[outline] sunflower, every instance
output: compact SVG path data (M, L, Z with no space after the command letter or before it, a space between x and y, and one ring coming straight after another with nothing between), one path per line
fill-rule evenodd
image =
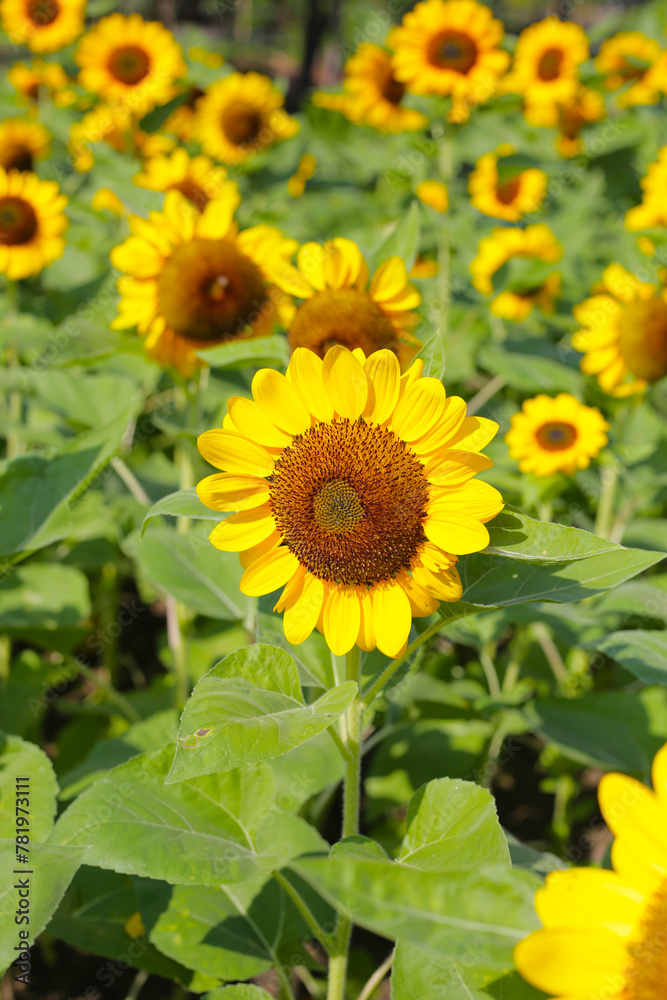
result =
M477 255L470 266L474 287L483 294L493 294L493 275L505 264L517 258L551 263L559 260L562 255L562 247L548 227L543 224L529 226L524 229L499 227L495 228L490 235L480 241ZM505 289L491 302L490 309L494 314L515 321L522 321L537 305L543 312L552 312L561 287L560 274L552 273L532 281L529 275L516 290Z
M650 70L659 58L661 51L659 44L654 40L637 31L619 33L603 42L595 61L596 70L605 76L605 86L610 90L618 90L623 87L627 88L616 98L619 107L654 104L659 100L659 92L650 83Z
M575 90L567 100L546 104L532 104L529 99L524 106L524 114L528 123L535 126L559 128L559 133L556 139L556 146L561 156L570 158L578 154L584 148L580 134L585 125L600 121L606 117L606 107L601 94L577 83Z
M68 223L64 211L68 199L60 192L56 182L40 180L35 174L13 170L7 171L0 166L0 272L14 280L37 274L62 255L66 244L63 235Z
M443 385L435 378L421 378L422 362L418 359L402 378L395 353L385 349L369 356L337 345L322 360L307 348L294 351L286 376L269 369L259 370L252 382L253 401L238 396L230 399L223 429L206 431L197 441L201 455L222 472L202 480L196 489L202 502L213 509L239 511L214 528L210 542L222 551L238 551L245 571L240 584L243 593L257 597L284 587L275 609L285 611L284 628L288 641L298 645L317 627L334 653L342 656L356 644L395 657L405 648L413 616L430 616L442 601L457 601L462 589L456 567L457 556L483 549L490 541L485 524L503 508L502 496L493 487L472 477L493 464L479 452L498 430L494 421L465 417L466 403L459 397L447 398Z
M76 99L76 95L69 87L69 79L63 68L57 62L48 63L40 59L36 59L31 63L15 62L7 73L7 78L10 83L22 97L31 102L38 102L41 92L49 94L55 104L61 107L71 105Z
M503 82L503 91L521 93L529 105L551 104L568 101L577 89L579 65L588 59L589 49L586 34L580 26L572 22L563 22L554 17L549 17L528 27L521 33L515 50L512 69Z
M13 44L26 45L33 51L39 53L50 53L61 49L70 43L83 31L86 0L0 0L0 19L3 28Z
M121 105L113 105L99 104L79 121L71 125L67 149L72 157L74 169L83 172L89 171L94 164L94 156L90 147L103 140L118 152L128 152L148 158L170 152L174 145L174 139L157 133L149 134L137 130L135 117L129 107Z
M405 85L397 81L393 72L391 55L384 49L370 42L362 42L345 66L344 95L339 95L317 92L312 96L313 103L317 106L341 111L349 120L358 124L367 125L383 133L399 133L424 129L428 124L428 119L418 111L405 107L402 103L406 90Z
M36 160L44 158L48 155L50 150L51 136L48 130L39 122L28 122L22 119L4 119L0 124L0 166L6 170L15 169L21 171L31 171Z
M633 231L659 226L667 226L667 203L664 196L664 192L667 186L667 145L659 149L657 161L649 165L646 176L640 182L643 192L641 204L627 211L625 218L625 225L628 230Z
M515 962L521 974L532 984L552 996L566 1000L664 1000L667 975L667 745L657 753L652 766L653 791L627 775L612 773L602 777L598 793L601 812L615 838L611 854L613 870L594 868L574 868L551 873L536 895L536 908L544 927L523 940L515 949Z
M169 31L160 22L147 22L138 14L134 13L127 17L118 12L102 19L86 33L77 47L75 58L80 67L79 82L81 86L110 104L127 106L138 117L157 105L166 103L173 95L175 81L187 72L180 48Z
M394 77L411 92L417 94L452 95L451 121L464 122L473 107L488 100L496 92L498 80L509 64L509 54L499 48L505 33L501 21L494 19L489 8L472 0L421 0L403 19L401 24L391 32L388 43L394 50Z
M425 180L416 185L415 190L415 194L419 200L441 214L447 211L449 207L449 194L446 185L440 182L433 180Z
M361 251L353 241L336 237L322 246L313 242L302 245L297 256L297 269L287 269L278 283L284 291L304 300L297 310L288 330L288 340L291 348L307 347L321 358L335 345L344 345L351 350L358 347L369 355L384 348L393 352L405 367L422 343L408 331L418 323L418 315L412 311L420 305L421 297L416 288L409 283L404 262L398 257L392 257L379 266L369 284L369 270Z
M204 97L198 102L196 110L196 130L204 152L224 163L234 164L243 162L257 153L268 148L278 141L291 137L298 132L298 122L287 114L283 108L284 98L269 78L255 72L243 73L235 72L210 87Z
M468 190L471 196L471 204L485 215L513 222L519 221L524 214L538 211L546 194L548 179L546 174L541 170L534 168L516 171L501 180L499 175L498 160L512 155L517 151L511 145L503 144L494 152L487 153L478 159L468 181Z
M598 409L586 406L567 393L561 393L554 398L541 394L524 402L521 410L511 418L511 427L505 438L510 457L518 462L521 473L533 473L538 477L550 476L557 472L572 474L578 469L585 469L608 441L606 433L609 426Z
M294 310L290 298L276 288L276 277L287 268L298 243L285 239L277 229L262 224L239 232L233 216L240 200L236 184L229 180L200 213L179 191L167 191L163 211L150 213L148 220L133 215L130 219L131 236L111 252L112 263L124 274L117 283L120 294L119 315L112 323L114 330L135 327L146 339L146 352L164 366L172 366L188 377L197 365L196 350L229 341L269 335L277 320L286 326Z
M196 207L201 210L217 195L227 180L227 171L222 167L216 166L209 157L202 155L191 157L184 148L180 147L172 151L170 155L160 155L147 159L144 163L142 172L134 176L134 183L141 187L159 191L178 190Z
M580 363L583 373L595 375L599 384L605 392L622 397L644 390L648 382L656 381L667 375L667 294L665 290L641 281L618 264L611 264L604 270L602 280L591 297L573 308L574 315L582 328L573 335L572 346L586 355Z

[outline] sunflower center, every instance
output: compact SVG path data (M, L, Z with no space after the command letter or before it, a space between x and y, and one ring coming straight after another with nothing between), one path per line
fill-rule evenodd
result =
M27 6L27 15L34 25L38 27L44 27L54 22L57 18L60 12L60 6L57 0L30 0Z
M274 517L288 547L308 570L323 580L349 585L371 586L379 581L392 578L403 568L407 568L425 538L423 527L428 496L428 485L421 463L398 437L388 429L345 418L331 423L320 423L296 438L283 453L270 480L270 501Z
M202 188L194 182L188 179L184 180L174 185L174 189L182 193L195 207L201 211L206 207L210 199L208 195L204 192Z
M517 196L520 190L521 182L519 177L516 177L498 186L496 190L496 197L502 204L507 205L511 204Z
M637 377L651 381L656 381L667 374L667 304L660 296L626 305L620 321L620 347L621 353L631 373Z
M366 292L351 288L319 291L300 306L293 319L288 336L291 348L306 347L323 357L330 348L337 345L342 345L352 350L359 347L368 355L384 348L398 352L398 342L397 335L390 321Z
M36 214L32 206L26 201L21 198L8 196L0 199L0 245L14 246L27 243L36 235L38 228L38 222Z
M399 105L405 93L405 86L400 82L396 80L391 72L388 72L381 84L380 89L383 97L392 104Z
M191 340L207 342L219 342L242 334L247 326L257 318L267 303L264 279L258 267L229 241L219 240L195 239L178 248L164 266L158 280L158 304L168 326L181 336Z
M472 38L463 32L452 29L448 29L435 35L429 47L429 58L432 64L442 69L448 69L464 74L473 67L477 60L477 48Z
M26 146L19 143L9 144L0 150L0 165L6 170L15 169L21 171L28 171L32 170L33 164L33 158L31 150Z
M641 939L630 946L631 964L625 976L626 981L618 1000L661 1000L665 995L665 983L667 983L667 880L661 886L650 902L641 925Z
M238 102L224 109L221 119L221 127L228 140L234 144L242 146L254 143L258 138L262 125L262 117L260 112L254 107L246 103Z
M541 447L549 451L559 451L564 450L572 446L577 437L577 431L575 426L567 422L561 421L549 421L540 426L535 434Z
M556 79L560 75L564 54L561 49L552 47L545 50L539 60L537 68L537 74L542 81L551 81Z
M135 45L119 46L111 55L108 62L109 72L119 81L127 85L137 85L148 75L150 67L150 58L142 47Z

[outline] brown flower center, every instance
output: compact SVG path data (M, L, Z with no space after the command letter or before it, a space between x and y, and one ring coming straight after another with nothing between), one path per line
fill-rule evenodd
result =
M229 241L220 240L195 239L178 248L164 266L158 280L158 304L168 326L181 336L191 340L214 343L241 336L248 325L258 318L267 302L264 279L258 267Z
M19 197L6 196L0 199L0 245L15 246L28 243L34 237L38 230L38 221L35 211L30 203Z
M429 61L438 68L451 70L465 75L476 64L478 53L474 40L468 35L454 29L448 29L435 35L429 46L428 53Z
M201 211L206 207L210 199L206 192L194 182L188 179L184 180L174 185L174 189L182 193L195 207Z
M630 945L631 964L625 975L626 981L618 1000L663 1000L667 981L667 880L649 902L640 927L642 939Z
M537 68L537 74L541 80L549 82L557 79L560 74L564 56L562 49L552 47L545 50L539 60Z
M263 124L261 114L254 106L242 102L238 102L224 109L221 119L221 127L228 140L238 146L252 145L257 142Z
M30 0L27 6L27 13L28 17L36 27L45 27L54 22L60 14L60 4L55 0Z
M631 373L637 377L653 382L658 380L667 374L667 304L661 297L655 297L625 306L620 321L620 347L621 353Z
M321 579L333 582L371 586L379 581L392 578L403 568L407 568L425 538L423 527L428 496L428 486L422 464L393 432L370 424L345 418L331 423L320 423L295 438L282 455L270 480L270 501L273 514L287 546L305 567Z
M366 292L350 288L319 291L300 306L293 319L288 335L290 348L306 347L323 357L330 348L336 345L342 345L352 349L359 347L368 355L383 348L398 352L399 345L396 332L389 320Z
M537 440L542 448L549 451L561 451L571 447L577 437L577 430L575 426L567 422L561 421L549 421L540 426L536 433Z
M496 198L504 205L510 205L516 198L519 193L521 185L520 177L518 176L498 186L496 190Z
M111 55L108 62L108 70L118 81L129 86L137 85L148 75L150 68L150 57L142 47L135 45L119 46Z
M399 105L405 93L405 86L400 82L396 80L390 70L389 70L382 81L380 87L381 93L385 100L395 105Z
M21 171L31 171L33 167L33 156L31 150L26 146L17 142L16 144L9 144L3 148L0 148L0 165L6 170L15 169Z

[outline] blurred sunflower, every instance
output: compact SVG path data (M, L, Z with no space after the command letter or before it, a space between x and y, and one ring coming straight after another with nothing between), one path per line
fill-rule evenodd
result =
M186 68L180 48L171 34L160 22L147 22L138 14L134 13L127 17L119 13L114 13L96 23L80 41L75 54L76 63L80 66L79 81L81 86L110 104L126 106L138 117L157 105L166 103L173 95L174 82L185 74Z
M50 152L51 136L48 130L39 122L28 122L22 119L4 119L0 124L0 166L6 170L15 169L21 171L33 171L35 160L46 158Z
M409 283L404 262L398 257L392 257L379 266L369 283L369 269L358 246L350 240L336 237L322 246L312 242L302 245L297 256L297 269L287 269L277 282L283 290L303 300L289 326L288 339L291 348L307 347L321 358L335 345L343 345L350 349L359 348L369 355L385 347L397 356L403 367L411 360L422 343L409 332L419 320L414 310L420 305L421 297L416 288Z
M313 93L312 101L317 106L340 111L352 122L369 126L383 133L398 133L423 129L428 125L428 119L418 111L405 107L402 102L406 92L405 85L397 81L393 72L391 55L384 49L370 42L362 42L345 65L344 94Z
M401 24L390 32L388 43L393 50L394 77L414 94L452 95L451 121L464 122L473 107L488 100L496 91L499 77L505 72L510 60L509 54L499 48L505 34L502 22L493 18L490 8L471 0L421 0L403 19Z
M435 180L427 179L416 185L415 190L415 194L419 200L441 214L447 211L449 207L449 193L446 185Z
M643 391L648 383L656 381L667 375L667 294L664 289L641 281L619 264L611 264L605 270L601 281L594 290L594 294L572 310L581 327L572 337L572 346L586 356L580 361L583 373L595 375L600 386L605 392L621 397Z
M514 147L508 144L503 144L494 152L487 153L478 159L468 181L468 190L471 196L471 204L485 215L513 222L519 221L524 214L536 212L540 207L546 194L548 179L544 171L534 168L514 171L501 180L498 165L499 158L503 158L513 155L516 151Z
M63 48L71 42L83 31L86 0L0 0L0 19L3 29L14 45L26 45L33 51L39 53L51 53Z
M269 369L259 370L252 382L253 401L232 396L223 428L207 431L197 440L201 455L222 472L205 478L196 488L201 501L213 509L240 511L217 525L209 539L220 550L239 552L244 571L240 586L245 595L260 596L285 587L275 609L284 612L284 630L289 643L300 644L317 626L333 652L341 656L355 645L396 657L406 646L412 617L431 615L442 601L457 601L462 594L455 557L484 548L490 539L485 524L502 509L503 499L496 489L472 477L493 463L479 452L495 434L498 426L488 419L465 417L466 403L459 397L447 398L443 385L435 378L421 378L422 362L417 360L402 378L396 356L386 349L368 357L338 345L323 360L304 348L294 352L286 376Z
M556 146L561 156L569 158L578 154L583 149L583 141L580 134L586 125L603 120L606 116L606 107L602 95L578 83L571 96L565 101L548 104L526 104L524 111L527 122L533 126L554 127L560 129L556 141Z
M209 157L202 155L191 157L184 148L180 147L168 154L151 157L144 162L143 170L133 178L135 185L157 191L179 190L196 208L201 210L218 194L228 177L227 172L223 167L215 165Z
M650 83L650 70L661 54L660 45L654 40L637 31L619 33L604 41L595 60L595 67L605 78L605 86L610 90L626 88L617 98L616 103L621 107L654 104L659 100L659 92Z
M255 72L243 73L235 72L211 86L198 103L196 111L196 130L204 152L224 163L240 163L257 153L268 148L277 142L295 135L299 128L298 122L287 114L283 108L284 98L269 78Z
M653 791L627 775L615 773L604 775L597 790L601 812L614 837L611 855L613 870L580 867L550 873L534 901L543 926L517 945L514 955L517 968L526 980L552 997L585 1000L663 1000L667 976L667 745L656 754L652 769Z
M480 241L477 255L471 263L470 268L474 287L483 294L493 294L493 275L504 265L517 258L537 262L552 263L560 260L563 252L562 247L550 229L543 223L522 229L498 227ZM515 283L516 287L504 290L491 302L490 309L494 314L513 321L522 321L536 306L545 312L552 312L561 287L561 276L557 273L542 274L543 269L536 268L533 274L530 270Z
M112 251L111 261L124 275L117 280L120 294L119 315L111 324L114 329L136 328L145 338L146 352L162 365L173 367L188 377L197 365L196 350L233 340L267 336L277 321L286 326L294 310L290 298L275 287L277 274L290 267L288 262L296 249L296 241L285 239L276 228L260 225L239 232L233 217L240 200L236 184L229 180L200 213L179 191L167 191L163 211L150 213L147 220L133 215L130 219L131 236Z
M574 397L566 393L560 393L554 398L541 394L524 402L521 411L512 416L510 429L505 438L510 457L518 462L520 471L542 477L561 472L569 475L580 469L588 468L591 461L608 442L607 433L609 426L598 409L583 405Z
M528 105L550 105L570 99L577 89L579 66L588 59L589 51L588 40L583 29L573 22L564 22L552 16L524 29L520 36L515 49L512 69L503 82L503 91L520 93Z
M95 162L91 146L103 141L117 151L137 155L142 155L147 158L166 153L173 149L174 140L170 137L156 133L148 134L137 129L135 116L128 106L99 104L79 121L72 124L69 135L68 148L73 160L74 169L83 172L91 170Z
M71 105L76 99L76 94L69 87L69 79L63 68L59 64L54 62L48 63L40 59L36 59L29 64L22 62L17 62L12 65L7 74L8 81L24 98L31 102L39 101L40 93L47 93L56 105L61 107Z
M162 128L164 132L174 135L182 142L189 142L194 139L196 123L196 111L199 102L206 92L197 86L192 86L187 89L187 99L169 115Z
M631 231L667 225L667 200L664 195L667 185L667 146L663 146L659 151L657 160L649 165L646 175L640 182L643 192L641 204L628 210L625 217L626 228Z
M67 201L66 196L60 193L58 184L53 181L42 181L33 173L12 170L8 171L0 167L0 272L14 280L37 274L62 255L65 247L64 232L68 224L64 211Z

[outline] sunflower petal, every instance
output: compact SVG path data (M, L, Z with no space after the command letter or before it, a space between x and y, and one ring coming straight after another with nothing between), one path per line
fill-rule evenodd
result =
M299 568L299 563L296 557L286 546L278 546L265 556L258 558L244 573L239 584L241 592L249 596L262 596L273 592L286 584Z
M361 620L361 612L359 596L354 588L335 586L331 590L324 611L323 622L325 638L330 649L335 655L344 655L353 647L359 632Z
M255 375L252 381L252 393L262 411L275 425L293 435L301 434L311 426L310 414L290 381L277 371L270 369L260 369Z
M355 421L364 410L368 397L368 378L362 366L352 353L342 346L335 346L328 351L324 358L322 373L325 388L335 410L341 416Z
M232 473L262 477L271 475L275 466L274 461L264 448L241 435L226 430L214 429L205 432L198 437L197 442L198 448L204 459L217 468Z
M377 647L384 654L393 658L399 655L406 643L409 635L412 617L409 599L397 581L390 581L376 585L372 592L373 608L373 625Z
M262 478L251 476L240 476L228 473L218 473L207 477L198 483L196 489L199 499L209 508L222 511L236 511L255 508L266 502L269 495L269 484Z

